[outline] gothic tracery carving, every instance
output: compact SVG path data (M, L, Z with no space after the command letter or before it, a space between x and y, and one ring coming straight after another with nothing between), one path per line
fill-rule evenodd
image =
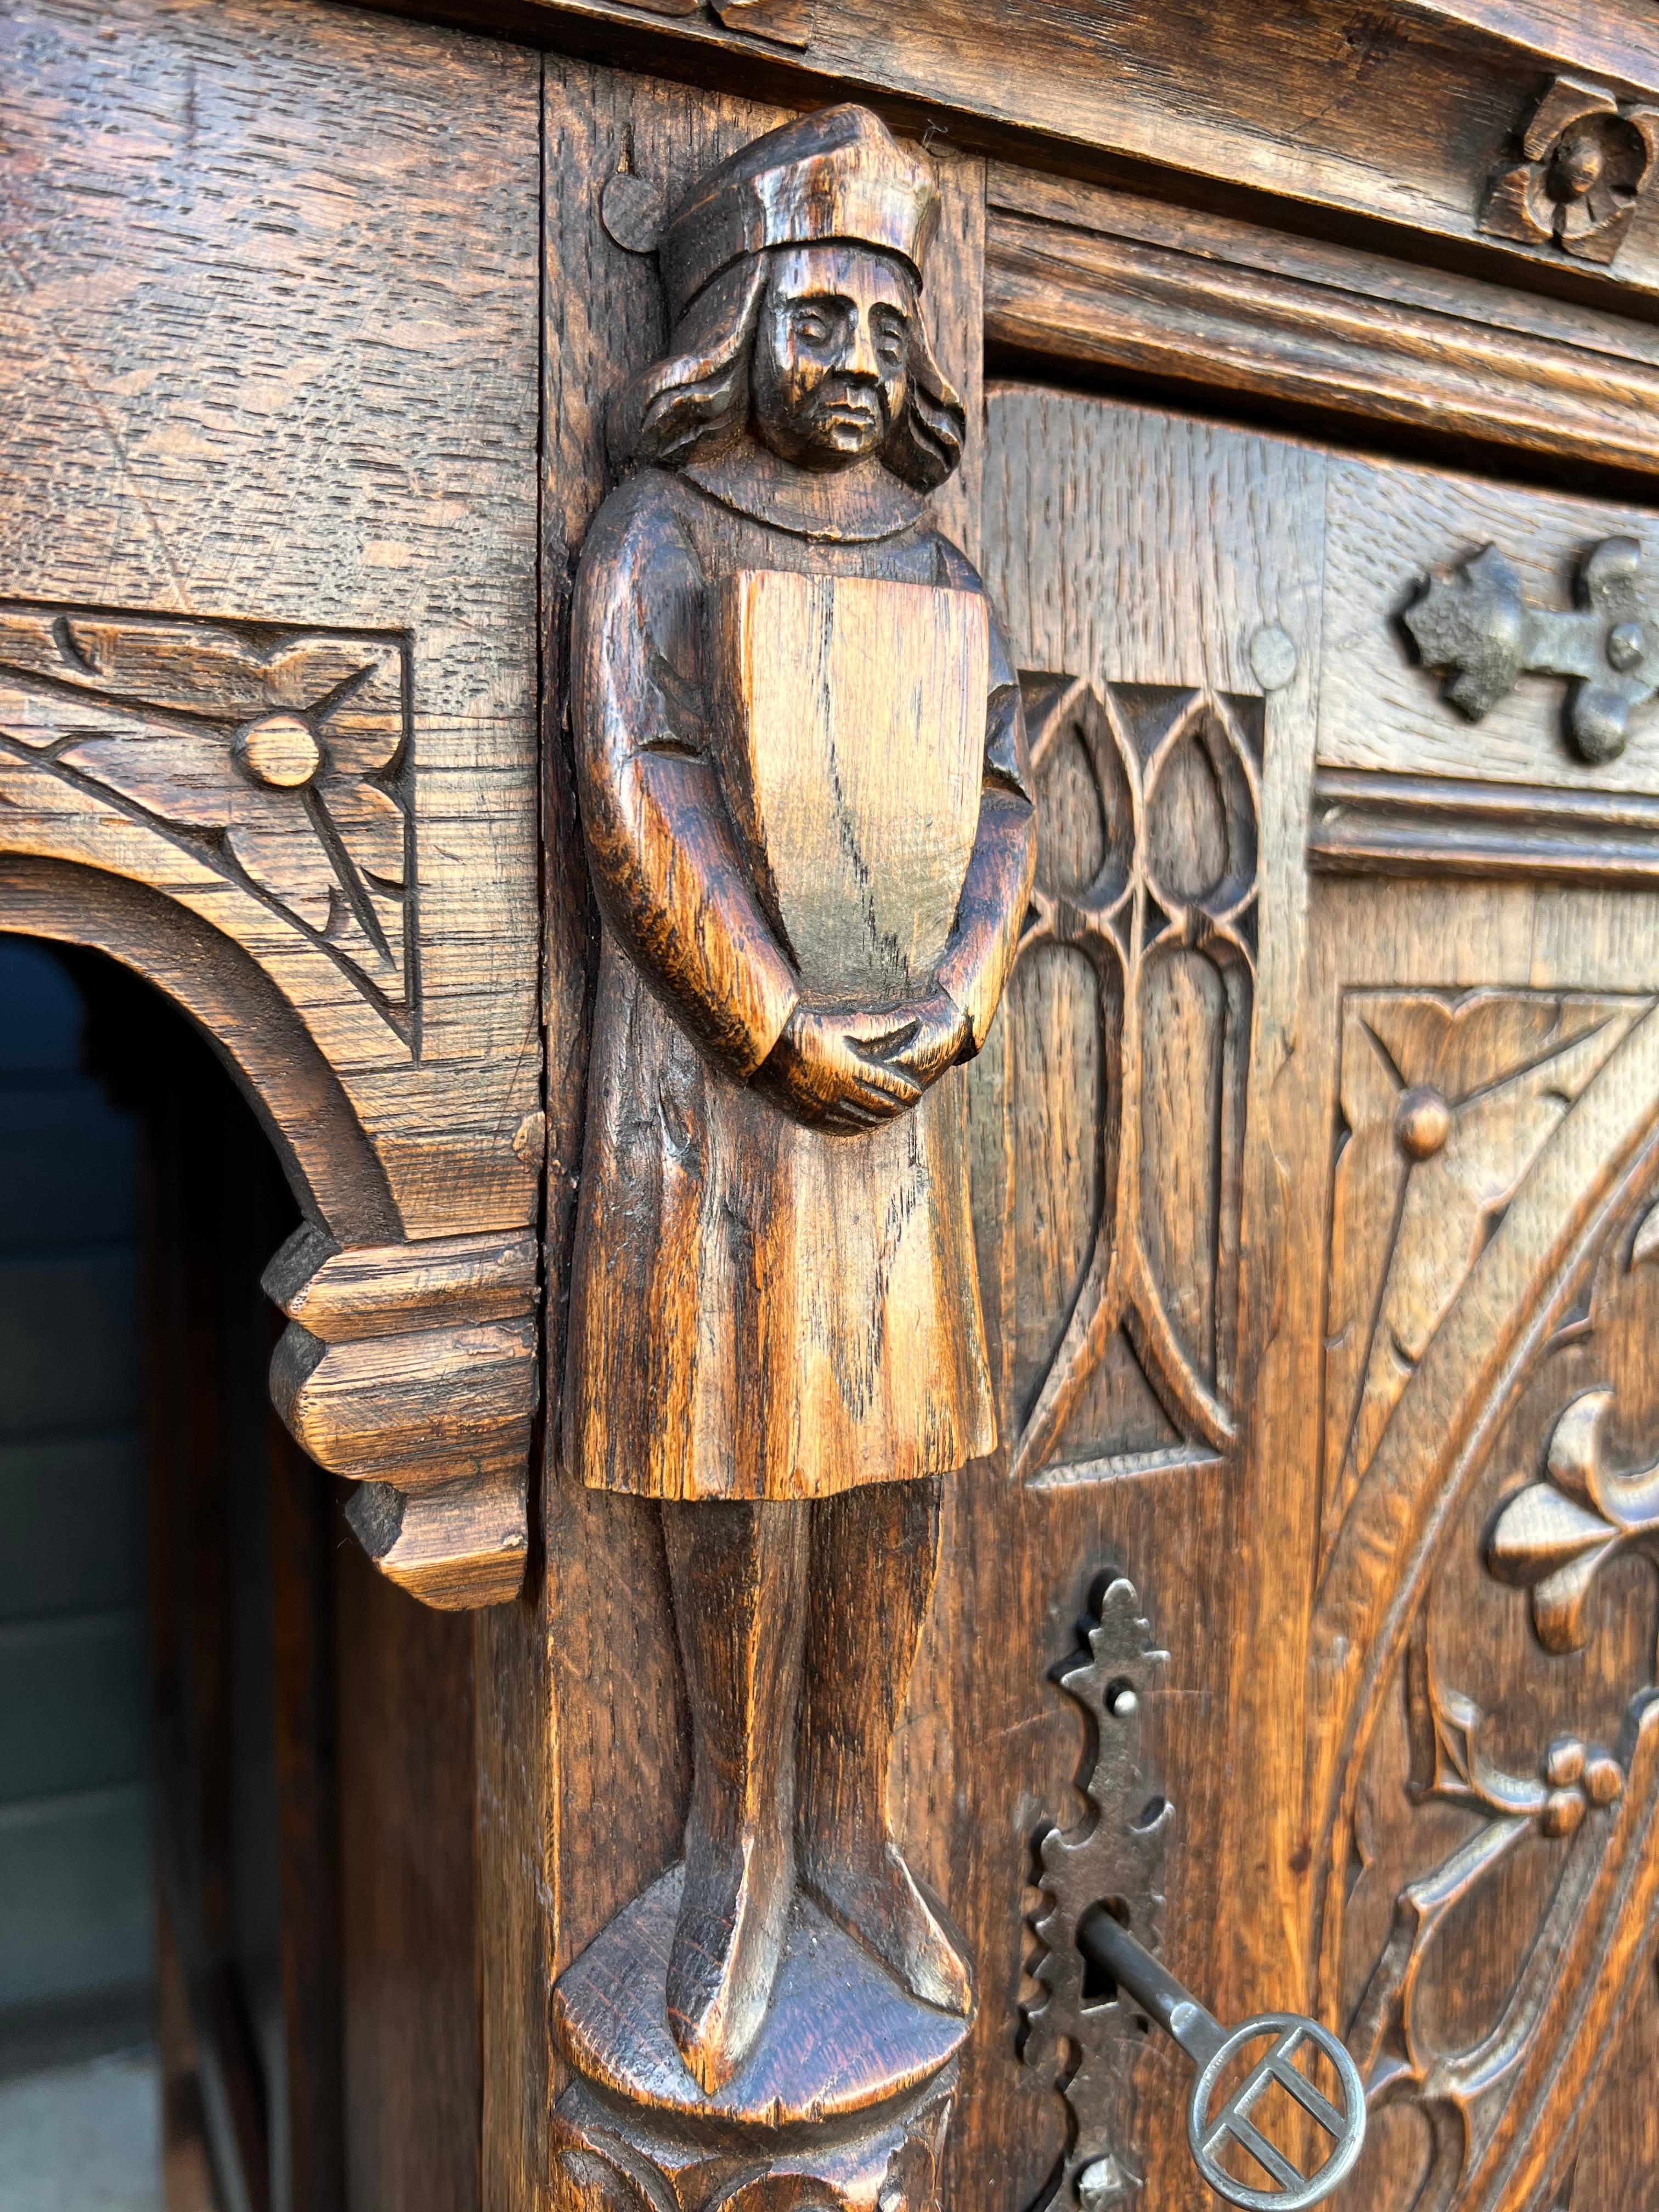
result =
M1017 1236L1044 1224L1020 1275L1042 1288L1024 1304L1016 1368L1018 1474L1045 1484L1212 1456L1231 1440L1244 1091L1254 1006L1261 702L1195 688L1132 686L1030 673L1023 676L1039 803L1038 873L1010 997L1017 1086L1043 1092L1043 1110L1029 1115L1051 1156L1016 1165Z

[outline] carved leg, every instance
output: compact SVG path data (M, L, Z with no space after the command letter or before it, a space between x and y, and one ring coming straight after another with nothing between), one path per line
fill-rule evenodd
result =
M865 1942L921 2001L965 2018L973 2008L971 1971L942 1911L926 1898L905 1865L891 1833L888 1789L892 1741L931 1597L937 1565L940 1488L937 1479L862 1486L817 1503L813 1510L796 1843L802 1880L836 1920Z
M663 1525L694 1732L694 1784L684 1844L685 1881L665 1978L669 2027L691 2074L708 2095L722 2087L742 2066L763 2027L779 1962L794 1884L793 1814L796 1729L804 1626L803 1592L808 1533L805 1508L797 1504L710 1502L663 1505Z

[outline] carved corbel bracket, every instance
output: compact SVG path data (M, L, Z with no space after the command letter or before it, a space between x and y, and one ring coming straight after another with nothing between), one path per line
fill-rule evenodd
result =
M1401 617L1428 668L1446 672L1445 696L1471 720L1478 721L1509 695L1524 673L1560 676L1573 681L1565 723L1576 751L1592 765L1614 759L1625 750L1631 716L1651 700L1659 684L1659 617L1644 598L1639 544L1618 536L1601 541L1582 559L1577 583L1577 607L1559 612L1528 605L1516 569L1494 544L1430 579Z
M346 1512L350 1525L382 1572L428 1604L448 1609L503 1601L518 1590L526 1550L526 1467L538 1396L536 1238L525 1231L345 1249L310 1224L291 1237L265 1272L264 1290L290 1320L271 1363L272 1401L296 1440L319 1465L362 1485Z
M1553 81L1521 134L1522 162L1499 169L1492 182L1480 222L1482 231L1522 243L1545 246L1552 241L1577 258L1604 264L1613 262L1633 218L1638 199L1649 185L1659 143L1659 110L1643 105L1623 105L1606 89L1564 76Z

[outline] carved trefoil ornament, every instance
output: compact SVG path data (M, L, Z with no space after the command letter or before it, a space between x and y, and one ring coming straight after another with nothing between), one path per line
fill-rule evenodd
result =
M1638 540L1615 536L1590 547L1579 565L1575 608L1559 611L1527 603L1517 571L1492 544L1428 580L1401 617L1428 669L1446 672L1445 696L1473 721L1479 721L1512 691L1524 674L1567 678L1571 684L1565 719L1568 736L1581 758L1594 765L1614 759L1625 750L1632 716L1650 703L1659 684L1659 614L1649 600Z
M1480 221L1482 231L1522 243L1542 246L1552 243L1577 258L1606 264L1614 260L1651 177L1659 143L1659 108L1639 103L1621 103L1611 92L1568 76L1553 80L1521 132L1521 162L1504 167L1492 179Z
M413 826L410 806L410 701L408 647L402 637L14 602L0 604L0 747L160 830L216 873L246 890L334 961L398 1035L416 1048Z
M1079 678L1023 673L1039 812L1037 874L1009 998L1013 1085L1042 1101L1021 1118L1042 1150L1013 1163L1018 1279L1030 1286L1015 1326L1016 1477L1048 1486L1215 1459L1232 1440L1243 1149L1255 992L1263 701L1195 687L1097 684ZM1163 1172L1171 1146L1184 1163L1179 1177ZM1070 1061L1056 1060L1054 1039L1069 1038Z

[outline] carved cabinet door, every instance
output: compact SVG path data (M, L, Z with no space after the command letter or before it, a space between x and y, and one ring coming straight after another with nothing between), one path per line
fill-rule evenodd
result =
M1008 1458L997 1534L960 1587L978 1612L981 1723L961 1748L1005 1826L1060 1825L1032 1871L1024 1960L981 1958L987 1989L1024 1969L1025 2067L1037 2091L964 2098L963 2136L1000 2130L1026 2202L1058 2171L1063 2202L1112 2202L1107 2154L1146 2175L1149 2205L1208 2202L1184 2161L1182 2062L1079 1968L1079 1917L1117 1898L1162 1929L1164 1954L1223 2015L1300 2007L1341 2032L1366 2081L1370 2140L1339 2202L1370 2211L1554 2212L1653 2201L1659 1720L1655 1684L1659 1194L1659 737L1642 720L1652 636L1638 556L1651 516L1058 392L1006 386L989 395L983 558L1023 672L1041 815L1036 887L1002 1026L1001 1182L985 1179L981 1231L997 1258ZM1097 1665L1033 1698L1044 1668L1065 1665L1110 1567L1133 1582L1142 1620L1115 1627L1127 1705ZM1116 1840L1090 1869L1079 1783Z

